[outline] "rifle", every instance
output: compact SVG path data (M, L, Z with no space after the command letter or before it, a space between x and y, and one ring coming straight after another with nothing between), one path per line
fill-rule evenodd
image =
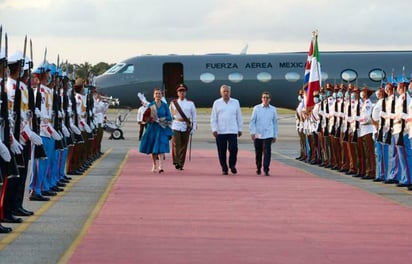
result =
M62 99L62 106L64 114L64 118L63 122L66 127L69 131L70 132L70 136L68 137L66 137L66 142L68 146L73 146L74 144L74 137L73 133L70 129L70 117L68 111L69 104L69 100L67 92L67 81L69 80L65 79L67 80L63 80L63 85L62 90L63 88ZM66 70L67 68L67 61L66 63Z
M61 105L60 98L58 91L58 86L60 85L59 80L58 72L59 64L59 54L57 60L57 65L55 74L54 78L55 78L54 86L52 90L53 95L52 106L53 118L52 116L53 122L53 128L60 134L59 132L61 131L59 113L61 109L60 108ZM58 140L55 140L55 150L64 150L65 147L62 139Z
M77 128L78 126L78 116L76 104L75 92L73 88L71 91L70 98L70 100L72 104L72 110L74 122L74 124ZM81 134L74 134L75 136L75 143L84 143L84 140ZM73 76L75 73L74 68L73 70Z
M20 61L16 62L20 64L20 66L18 72L18 76L16 80L15 95L13 106L14 123L13 128L13 133L15 140L19 140L20 136L21 122L22 122L21 117L21 91L20 87L21 77L21 73L24 67L24 65L26 54L27 41L27 37L26 35L24 42L24 46L23 57ZM21 168L25 167L25 162L22 153L20 154L15 154L16 161L17 163L17 167Z
M401 118L401 123L402 121L401 128L401 133L400 131L398 140L397 145L402 146L404 146L404 139L403 134L405 127L405 119ZM403 103L402 112L406 114L407 112L407 96L406 92L404 93L405 99L404 97Z
M31 70L33 67L33 55L32 42L30 39L30 58L31 60L29 64L29 75L27 87L28 91L28 103L29 107L30 115L32 119L32 131L38 135L40 134L40 130L38 120L34 115L36 106L34 91L31 84ZM46 159L47 157L43 145L34 145L34 158L37 159ZM38 90L40 89L39 87Z
M86 98L86 121L87 125L91 128L91 119L90 110L91 112L93 108L92 104L92 100L93 100L91 93L90 95L90 88L89 86L87 91ZM89 140L93 140L93 130L91 133L87 132L87 137Z
M381 122L378 134L377 141L379 142L383 142L383 135L384 131L385 119L384 117L381 117L380 122ZM385 112L386 112L386 109L385 96L382 100L382 110L380 111Z
M348 142L349 141L349 137L350 123L351 122L347 121L347 126L344 137L344 142ZM352 100L349 95L348 114L348 120L352 115L351 102ZM349 91L348 92L349 94Z
M341 133L342 120L343 120L342 116L338 116L340 117L339 118L337 122L338 125L336 131L335 137L339 138ZM344 103L342 98L340 113L340 115L344 112Z
M330 118L326 117L325 122L326 124L324 134L325 138L327 136L329 136L328 125L329 127L329 119ZM327 116L329 113L329 108L328 99L327 97L325 101L326 103L326 108L325 112Z
M359 121L355 121L355 129L353 134L352 143L356 143L358 138ZM359 117L360 115L360 103L358 98L357 100L356 113L356 117Z
M323 119L323 116L321 115L319 115L319 121L317 129L318 134L320 131L321 133L321 127ZM320 102L320 110L323 111L324 109L324 107L323 102Z
M8 113L9 115L8 106L8 99L6 90L5 85L5 70L2 71L2 78L0 96L1 100L0 119L2 120L4 129L3 138L3 142L10 151L10 127ZM5 174L8 178L19 177L19 173L14 155L10 152L11 156L10 162L5 162L5 166L1 166L3 177ZM7 67L8 42L7 32L5 33L5 58L3 61L3 69L6 69Z
M385 143L386 144L390 145L391 144L392 134L393 122L395 121L392 119L390 119L390 124L388 133L386 138ZM394 97L391 103L391 109L390 113L394 113L395 111L395 97Z
M336 135L336 128L337 118L334 118L333 122L334 121L332 128L331 134L334 136ZM337 101L335 98L334 105L334 113L337 113L338 111L338 106Z

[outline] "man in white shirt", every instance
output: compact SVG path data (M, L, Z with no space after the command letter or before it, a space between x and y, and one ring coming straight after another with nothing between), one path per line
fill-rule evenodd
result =
M234 175L237 173L236 165L238 148L237 137L242 135L243 121L239 101L236 99L230 97L231 91L231 87L227 85L222 85L220 89L220 93L222 97L214 101L211 114L211 127L213 135L216 138L219 160L222 170L222 175L228 175L228 167ZM226 152L229 147L229 167L226 160Z
M263 104L256 105L253 110L249 126L250 130L251 138L254 143L255 151L255 158L257 169L256 173L259 175L261 174L262 162L262 153L263 155L263 167L265 175L269 177L269 170L271 158L271 144L276 142L277 137L278 133L277 116L277 112L275 107L270 104L271 97L269 92L263 92L261 99Z

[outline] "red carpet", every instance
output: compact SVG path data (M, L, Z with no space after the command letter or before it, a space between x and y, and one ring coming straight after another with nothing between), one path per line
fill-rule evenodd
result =
M71 258L71 263L230 263L374 263L410 263L412 258L412 210L408 208L352 186L320 178L276 162L272 162L271 177L255 175L253 152L239 151L238 175L222 176L215 150L193 150L191 162L187 162L184 172L173 169L170 156L166 157L165 174L152 174L150 157L133 150L104 207Z

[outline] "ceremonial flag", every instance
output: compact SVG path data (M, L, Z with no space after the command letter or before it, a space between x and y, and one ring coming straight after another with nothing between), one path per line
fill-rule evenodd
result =
M313 39L310 43L310 45L307 60L305 65L304 80L303 84L303 88L306 94L307 91L309 80L311 65L312 58L313 54Z
M313 96L313 92L315 91L319 91L321 86L321 71L319 57L319 53L317 37L317 33L315 33L312 40L313 46L313 56L312 54L310 69L308 86L306 100L306 108L307 110L313 107L314 105Z

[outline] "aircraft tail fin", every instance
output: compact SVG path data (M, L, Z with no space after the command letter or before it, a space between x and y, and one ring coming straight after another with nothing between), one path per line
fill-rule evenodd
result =
M248 48L248 44L246 44L244 48L241 50L240 54L242 55L246 55L247 53Z

